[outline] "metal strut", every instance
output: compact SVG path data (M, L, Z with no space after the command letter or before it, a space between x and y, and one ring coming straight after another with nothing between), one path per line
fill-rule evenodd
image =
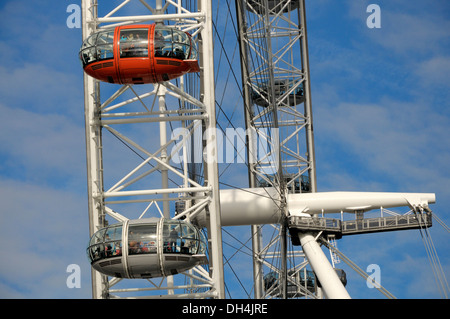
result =
M359 267L346 256L336 248L331 245L325 240L322 237L320 240L322 244L323 244L331 251L335 254L339 256L340 258L360 275L365 279L367 280L370 276ZM384 295L390 299L396 299L396 297L378 283L371 278L372 279L370 279L374 287L377 289Z

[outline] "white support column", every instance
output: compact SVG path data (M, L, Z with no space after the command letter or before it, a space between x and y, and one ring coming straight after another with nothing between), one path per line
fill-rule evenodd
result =
M309 81L308 50L307 52L305 8L302 1L262 1L240 0L236 2L241 53L241 59L247 128L254 129L260 141L266 141L270 147L265 147L259 143L259 150L266 150L264 155L258 151L259 158L249 170L250 180L264 180L269 184L274 184L281 189L282 198L285 191L292 193L316 192L312 117ZM265 257L255 250L254 267L256 275L262 271L260 261ZM259 278L255 276L255 297L259 298L262 285L258 285ZM283 257L279 273L283 274L288 266ZM285 211L285 199L281 198L279 205L281 210ZM286 232L282 226L279 236L280 241ZM270 175L276 172L274 181L269 181ZM249 150L249 159L257 155ZM250 187L258 187L255 183L250 183ZM258 249L257 243L254 243L253 249ZM257 233L254 226L252 233ZM257 235L253 240L260 240ZM271 168L273 173L268 173Z
M302 62L302 67L305 74L303 83L304 87L305 102L304 108L305 116L308 120L306 124L306 134L307 154L309 166L308 167L310 182L311 192L316 192L317 190L316 178L315 157L314 137L313 122L311 99L310 74L308 48L306 19L305 4L305 0L300 1L300 22L302 30L301 44Z
M102 144L100 127L93 123L99 123L97 108L99 107L98 103L99 99L98 84L96 80L84 73L84 91L85 113L86 158L87 166L88 211L89 213L89 231L91 237L100 227L104 226L103 206L102 199L93 194L101 194L103 186L101 163L102 151ZM95 19L97 18L97 0L82 0L82 34L83 40L96 31ZM107 278L92 268L91 272L92 280L92 294L94 299L102 298L107 282Z
M220 212L220 206L217 153L217 140L215 134L216 130L214 70L213 34L212 19L212 5L211 0L199 0L199 10L205 14L204 27L201 32L201 49L203 85L203 102L205 105L208 118L205 122L206 136L206 161L205 161L208 186L211 186L209 212L211 239L211 248L210 255L212 270L212 277L218 298L225 298L223 266L222 241L222 234Z
M160 128L160 146L162 149L160 155L160 161L166 165L160 165L161 174L162 182L162 189L169 189L168 180L168 168L169 162L167 153L167 149L163 147L167 144L167 121L161 120L159 124ZM160 85L158 93L159 104L160 118L168 117L162 112L166 111L165 100L166 88ZM163 194L163 200L164 198L163 207L163 214L165 218L170 218L170 208L168 199L170 194Z
M209 212L209 227L212 249L210 253L211 266L208 281L212 289L207 293L198 295L210 297L225 298L219 193L215 109L212 12L211 0L198 0L198 9L187 4L185 9L182 1L170 1L154 0L152 6L145 1L141 1L142 16L131 16L126 13L137 12L128 6L132 1L122 1L117 5L107 1L99 3L95 0L82 0L83 24L83 40L99 30L111 30L118 26L140 23L157 23L191 32L195 42L198 38L202 43L200 54L202 58L200 80L203 88L201 96L197 96L197 90L188 93L174 83L168 82L154 84L153 91L145 91L147 86L142 86L143 93L138 95L131 85L124 86L109 96L111 85L100 86L99 82L85 74L85 110L89 208L89 222L91 235L106 225L105 215L125 219L130 214L134 216L134 207L143 209L142 217L154 202L162 202L162 211L158 208L149 214L161 213L166 218L171 218L171 204L178 199L172 195L181 193L184 200L188 201L201 199L199 207L194 205L189 213L196 214L203 208ZM204 174L204 185L197 184L196 177L189 178L187 155L183 150L185 172L180 172L177 165L172 165L170 148L174 141L170 140L170 132L178 127L176 122L194 121L201 122L208 133L205 150L208 157L198 175ZM114 169L122 163L112 163L108 152L114 144L109 140L101 140L104 128L132 150L136 149L148 157L129 171L125 168ZM111 288L106 277L93 270L92 278L93 298L106 298L111 296ZM127 127L140 129L153 133L159 131L159 142L138 144L134 130L126 131L130 136L124 133ZM166 280L167 285L160 285L169 297L186 296L179 293L176 277L170 276ZM145 105L144 98L154 95L155 110L146 108L147 113L140 108ZM124 100L118 97L127 90L133 91L135 97ZM193 108L177 108L178 103L172 103L174 99L191 104ZM127 288L116 292L138 292L142 288ZM102 105L100 98L100 87L105 99ZM114 208L104 206L119 207L120 214L114 212ZM98 16L98 12L109 12L104 17ZM131 211L125 205L135 205ZM177 186L170 188L169 181ZM189 134L197 134L193 128ZM105 159L101 153L105 147ZM137 155L131 152L132 160ZM141 291L150 291L146 287ZM148 206L141 204L148 202ZM104 173L103 166L107 168Z
M159 165L161 173L161 185L162 189L169 189L168 178L168 167L169 162L167 154L167 148L162 148L160 155L160 161L166 165ZM166 101L165 97L166 93L166 89L163 85L159 86L158 95L159 110L161 113L160 118L168 117L164 113L166 110ZM167 142L167 122L163 120L159 121L160 131L160 147L164 147ZM163 202L163 214L164 218L169 219L171 218L170 211L169 194L167 193L162 194ZM167 285L169 288L174 286L174 280L173 276L167 276ZM174 294L174 289L169 289L168 292L169 296Z
M312 268L321 284L327 298L332 299L350 299L350 296L324 253L312 234L308 233L299 233L299 238L305 254Z

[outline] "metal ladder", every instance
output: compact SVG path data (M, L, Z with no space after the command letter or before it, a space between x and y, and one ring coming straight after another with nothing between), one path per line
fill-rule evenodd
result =
M330 255L332 263L333 268L335 268L335 265L341 262L338 255L336 254L334 250L330 249ZM333 235L328 235L327 238L327 240L330 246L335 247L333 248L337 249L337 241L335 236Z

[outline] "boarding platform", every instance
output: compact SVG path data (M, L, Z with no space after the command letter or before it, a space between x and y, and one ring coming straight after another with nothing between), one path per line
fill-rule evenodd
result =
M425 213L416 213L401 215L372 218L359 218L352 220L342 220L331 218L292 216L288 217L288 226L291 236L293 245L300 245L297 234L300 232L322 232L328 235L334 235L337 240L346 235L352 235L368 233L392 231L410 229L417 229L428 228L432 226L432 213L430 211Z

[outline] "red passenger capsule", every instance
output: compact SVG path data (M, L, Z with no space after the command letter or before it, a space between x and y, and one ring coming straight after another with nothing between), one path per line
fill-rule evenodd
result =
M112 30L99 31L93 34L84 41L79 54L84 70L87 74L101 81L122 84L134 84L155 83L170 80L191 72L199 72L196 48L191 36L187 33L164 25L150 24L152 25L140 25L120 26Z

